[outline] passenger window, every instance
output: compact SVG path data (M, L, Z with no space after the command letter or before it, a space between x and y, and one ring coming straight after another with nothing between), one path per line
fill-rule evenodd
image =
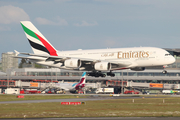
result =
M170 56L172 54L165 54L165 56Z

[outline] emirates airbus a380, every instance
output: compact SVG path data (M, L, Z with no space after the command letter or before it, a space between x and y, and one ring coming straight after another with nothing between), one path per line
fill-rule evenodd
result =
M16 51L16 55L20 54L27 55L29 56L25 57L21 56L15 56L18 58L24 58L29 60L38 64L45 65L62 69L77 70L85 71L89 71L88 75L91 76L100 77L98 76L104 77L106 76L103 72L107 72L107 76L116 76L115 75L112 71L116 70L129 69L137 71L145 70L145 67L156 66L162 66L174 63L175 59L170 53L165 50L160 48L150 47L143 47L125 48L103 49L84 50L78 49L80 50L66 51L59 51L54 48L51 44L39 31L30 21L21 21L21 24L28 40L34 53L33 54L29 53L20 53ZM165 73L168 71L164 71Z

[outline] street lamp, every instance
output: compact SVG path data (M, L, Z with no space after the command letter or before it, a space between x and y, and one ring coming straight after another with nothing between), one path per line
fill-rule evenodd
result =
M122 80L121 87L122 85L121 90L121 94L124 94L123 87L124 83L123 85L123 69L121 73L122 73Z

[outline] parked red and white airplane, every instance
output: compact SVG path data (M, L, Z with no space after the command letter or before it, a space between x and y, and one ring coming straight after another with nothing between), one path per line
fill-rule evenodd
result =
M83 73L79 82L77 83L56 83L55 85L56 87L64 90L67 91L77 90L82 89L86 86L86 82L85 84L86 80L86 72L83 72Z
M16 51L15 51L17 55L19 54L30 55L27 57L23 57L17 56L17 58L24 58L36 63L53 67L56 67L62 69L79 70L86 71L90 71L88 75L97 77L102 76L100 77L104 77L107 76L101 72L107 72L108 77L109 76L115 76L115 74L111 71L125 69L129 69L137 71L145 70L145 67L154 66L162 66L174 63L175 59L170 53L165 50L160 48L150 47L143 47L125 48L103 49L85 50L63 51L59 51L54 48L50 43L39 31L30 21L21 21L21 24L24 30L26 36L31 46L34 53L35 54L27 53L20 53ZM164 70L164 73L168 72Z

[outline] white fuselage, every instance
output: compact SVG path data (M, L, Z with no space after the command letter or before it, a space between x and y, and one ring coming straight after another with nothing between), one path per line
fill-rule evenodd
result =
M175 58L168 52L165 50L160 48L150 47L136 47L132 48L125 48L107 49L103 49L85 50L67 51L58 51L58 56L64 56L72 58L83 59L94 61L106 61L111 63L122 64L126 65L125 69L126 68L140 67L157 66L161 66L171 64L175 62ZM54 64L55 63L51 61L45 62L46 61L42 61L37 63L42 64L43 64L66 69L66 67L59 67L63 64L62 63Z
M173 56L171 55L165 50L159 48L151 47L147 47L125 48L103 49L86 50L66 51L57 51L51 44L41 33L30 21L20 21L26 36L31 46L34 53L35 54L24 53L20 53L26 55L30 55L30 57L22 57L20 56L16 58L21 58L28 59L39 64L55 67L63 69L81 70L97 72L105 71L109 71L111 72L106 73L109 75L114 76L111 71L112 71L113 70L127 69L129 68L133 70L144 70L144 67L153 66L158 66L171 64L176 61L175 60ZM94 76L105 76L102 74L98 74ZM16 51L17 56L19 53Z
M57 88L64 89L66 91L75 90L75 86L79 83L57 83L55 84Z

